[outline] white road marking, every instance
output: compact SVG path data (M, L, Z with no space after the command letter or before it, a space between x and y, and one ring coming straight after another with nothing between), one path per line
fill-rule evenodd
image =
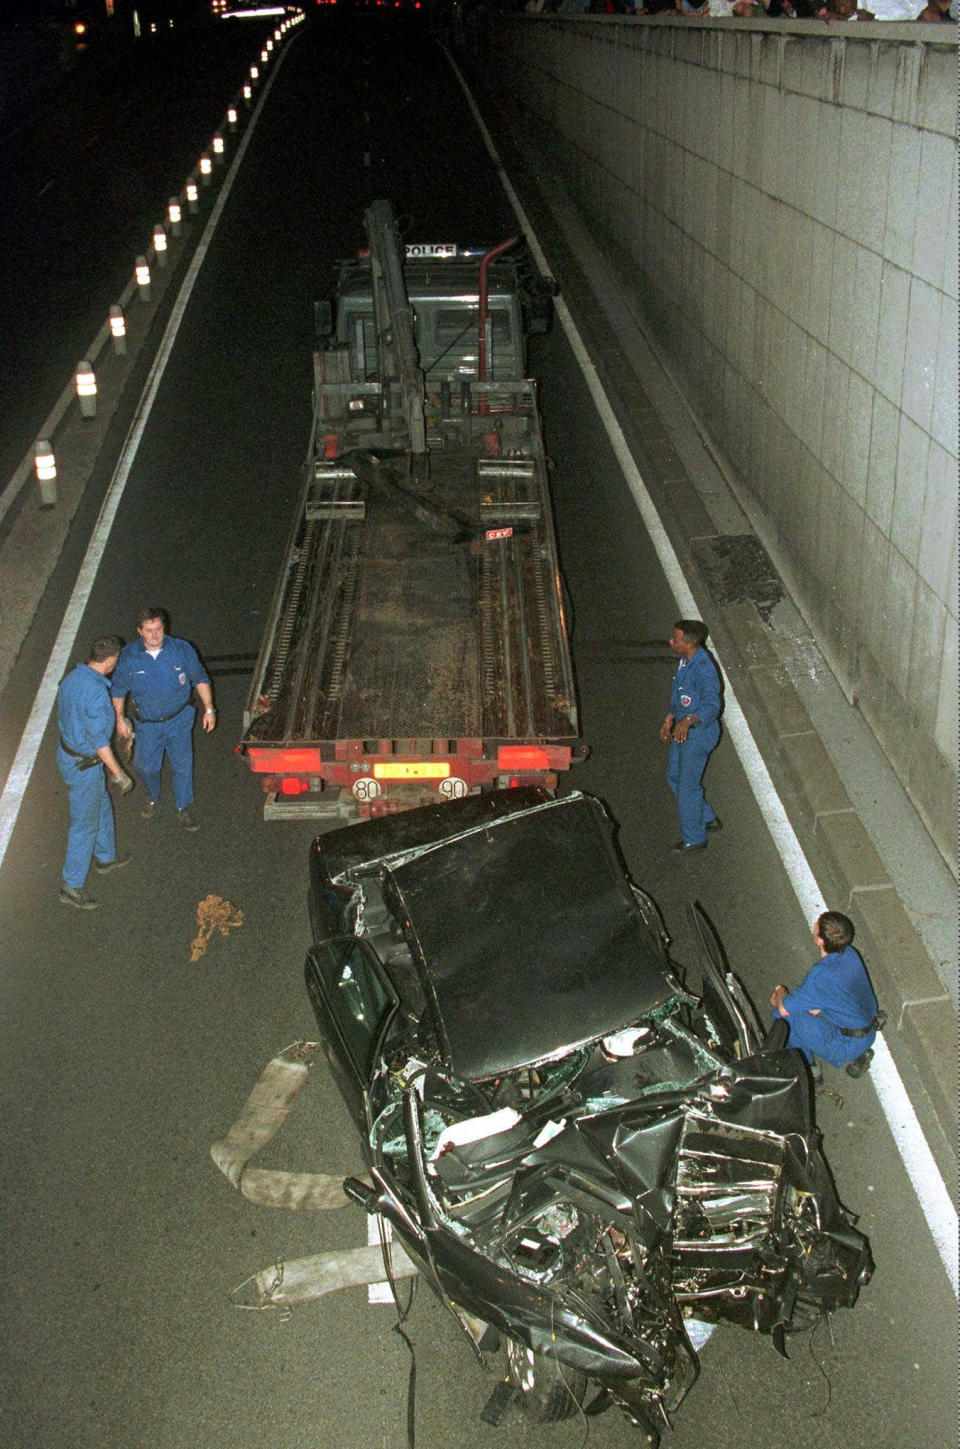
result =
M381 1228L387 1241L391 1241L393 1236L391 1222L374 1214L367 1214L367 1242L369 1246L381 1247ZM367 1295L369 1304L394 1304L395 1300L390 1284L385 1279L368 1284Z
M267 81L224 181L178 295L96 523L45 672L0 797L0 869L4 861L56 698L59 684L69 664L79 629L121 500L189 300L241 162L279 68L279 61Z
M878 1035L870 1078L955 1294L958 1290L958 1215L886 1043ZM825 900L780 799L725 671L724 727L734 743L750 785L784 865L805 920L812 921L825 907ZM699 608L687 583L680 564L578 330L562 297L554 303L563 329L585 379L618 462L636 503L682 617L699 617ZM537 265L546 276L552 274L548 262L460 70L448 53L448 57Z

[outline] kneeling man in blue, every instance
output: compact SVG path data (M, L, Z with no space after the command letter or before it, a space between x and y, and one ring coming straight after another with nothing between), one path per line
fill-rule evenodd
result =
M167 612L158 606L141 609L137 624L138 639L123 648L114 674L112 692L118 736L129 741L133 730L123 710L128 693L132 698L132 712L137 723L133 762L149 796L140 813L147 819L154 815L160 795L163 758L168 756L173 774L173 794L179 823L192 832L200 827L191 808L194 801L192 728L197 713L191 701L194 688L203 705L202 728L209 733L217 724L209 677L191 643L167 634Z
M127 864L129 856L117 857L113 808L106 789L105 769L124 795L134 784L118 762L111 747L115 721L108 678L116 666L121 641L112 635L95 639L86 662L76 665L60 684L57 697L59 741L56 755L58 770L69 791L70 824L59 898L62 903L83 910L95 910L99 904L84 891L92 859L101 875Z
M721 830L721 823L705 797L701 781L710 755L718 743L720 734L719 716L722 705L721 679L718 668L705 647L708 631L700 620L680 620L675 623L669 639L670 648L680 661L673 680L669 710L660 729L660 739L669 745L666 779L677 800L682 838L671 848L678 853L706 849L707 832Z
M793 991L782 985L776 987L771 997L772 1019L785 1018L789 1024L788 1048L799 1048L811 1064L817 1056L837 1068L850 1064L861 1070L848 1069L849 1075L858 1076L869 1064L876 1032L878 1003L861 957L853 946L854 928L850 919L838 912L826 911L819 916L813 927L813 935L821 957L811 968L801 985Z

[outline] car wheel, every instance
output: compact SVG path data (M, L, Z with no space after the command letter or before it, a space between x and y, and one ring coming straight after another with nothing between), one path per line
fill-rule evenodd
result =
M559 1362L556 1358L538 1354L513 1340L508 1340L506 1347L509 1380L517 1392L522 1409L529 1418L538 1423L556 1422L572 1417L580 1411L587 1390L587 1379L584 1374Z

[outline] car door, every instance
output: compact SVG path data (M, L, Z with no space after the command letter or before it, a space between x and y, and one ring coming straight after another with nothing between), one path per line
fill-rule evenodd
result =
M741 1059L755 1055L760 1050L764 1033L761 1021L754 1005L742 984L730 969L722 943L714 925L698 900L690 905L689 914L702 946L702 997L705 1010L728 1050Z
M399 1001L372 947L364 939L351 935L321 941L309 951L304 969L307 990L319 1025L323 1047L338 1086L362 1136L368 1132L366 1093L375 1065L375 1054L389 1016L395 1011Z

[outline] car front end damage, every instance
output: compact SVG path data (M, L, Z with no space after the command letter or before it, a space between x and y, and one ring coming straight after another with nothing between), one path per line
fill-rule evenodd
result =
M548 1360L591 1382L633 1419L653 1444L697 1376L698 1360L684 1324L727 1320L772 1337L782 1352L786 1334L812 1326L825 1312L852 1306L873 1268L868 1245L836 1198L812 1123L807 1075L797 1054L780 1052L727 1062L706 1043L696 1001L680 993L660 1018L641 1027L631 1056L611 1059L604 1042L516 1076L463 1088L431 1064L410 1060L386 1069L377 1086L382 1103L369 1132L374 1191L357 1190L368 1211L382 1212L440 1297L529 1350L534 1362ZM670 1072L669 1088L650 1085L649 1068Z

